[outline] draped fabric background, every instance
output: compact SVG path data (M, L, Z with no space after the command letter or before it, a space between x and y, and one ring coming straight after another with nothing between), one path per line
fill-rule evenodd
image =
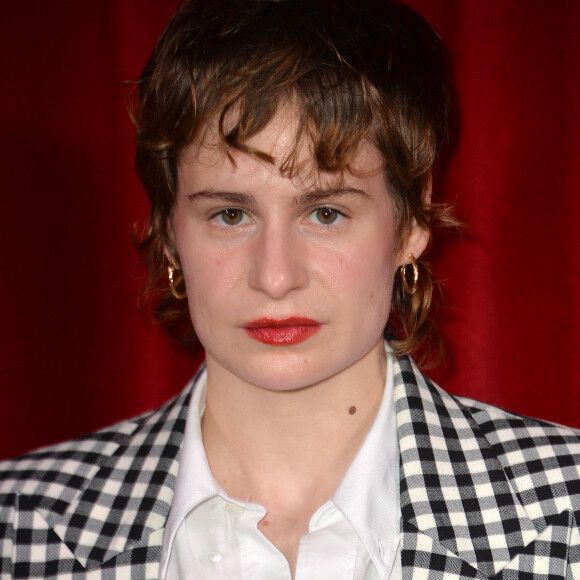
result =
M3 2L0 8L0 257L2 268L0 291L0 458L74 436L155 407L182 388L199 361L174 348L158 329L140 319L135 303L144 274L130 239L133 224L147 215L147 201L132 171L131 127L125 110L128 88L122 82L138 76L177 0L34 0L30 2ZM447 335L448 362L433 375L449 391L493 402L514 411L580 427L579 329L580 315L580 2L572 0L551 3L544 0L407 0L430 19L443 38L450 61L455 97L452 132L435 179L436 193L457 206L457 215L470 226L462 235L439 236L429 254L435 270L445 282L443 327Z

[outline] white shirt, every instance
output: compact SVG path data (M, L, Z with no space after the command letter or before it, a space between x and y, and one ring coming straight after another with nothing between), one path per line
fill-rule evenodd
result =
M316 511L309 523L309 531L300 540L295 576L295 580L397 580L401 578L399 546L399 460L393 396L393 368L391 355L387 354L386 382L381 405L371 429L333 497ZM174 497L164 536L160 572L160 580L291 580L291 572L286 558L256 527L267 511L263 506L232 499L219 485L211 473L202 442L201 419L205 405L206 376L203 372L194 388L186 427Z

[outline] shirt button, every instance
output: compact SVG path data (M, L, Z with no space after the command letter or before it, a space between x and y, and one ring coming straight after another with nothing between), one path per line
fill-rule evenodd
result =
M215 564L218 564L222 559L222 554L220 551L214 550L210 552L209 552L208 556L210 561Z

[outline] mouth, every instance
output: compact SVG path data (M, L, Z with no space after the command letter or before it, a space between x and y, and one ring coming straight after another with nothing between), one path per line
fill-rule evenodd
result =
M303 317L290 317L282 319L278 319L264 318L247 323L243 328L250 337L263 343L271 345L291 345L300 343L306 340L314 334L321 328L322 324L314 320Z

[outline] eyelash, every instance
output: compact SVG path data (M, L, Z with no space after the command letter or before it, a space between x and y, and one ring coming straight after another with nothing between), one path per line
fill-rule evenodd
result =
M324 205L313 209L308 214L307 219L317 225L324 227L330 227L341 221L343 218L347 217L343 212L333 207ZM243 219L246 218L251 219L251 217L247 212L239 208L232 207L223 209L211 215L211 220L217 220L219 224L227 228L244 225L248 222ZM315 218L320 216L319 212L328 212L333 219L328 223L324 223ZM231 218L241 217L240 221L233 223L226 222L226 218L229 212Z

